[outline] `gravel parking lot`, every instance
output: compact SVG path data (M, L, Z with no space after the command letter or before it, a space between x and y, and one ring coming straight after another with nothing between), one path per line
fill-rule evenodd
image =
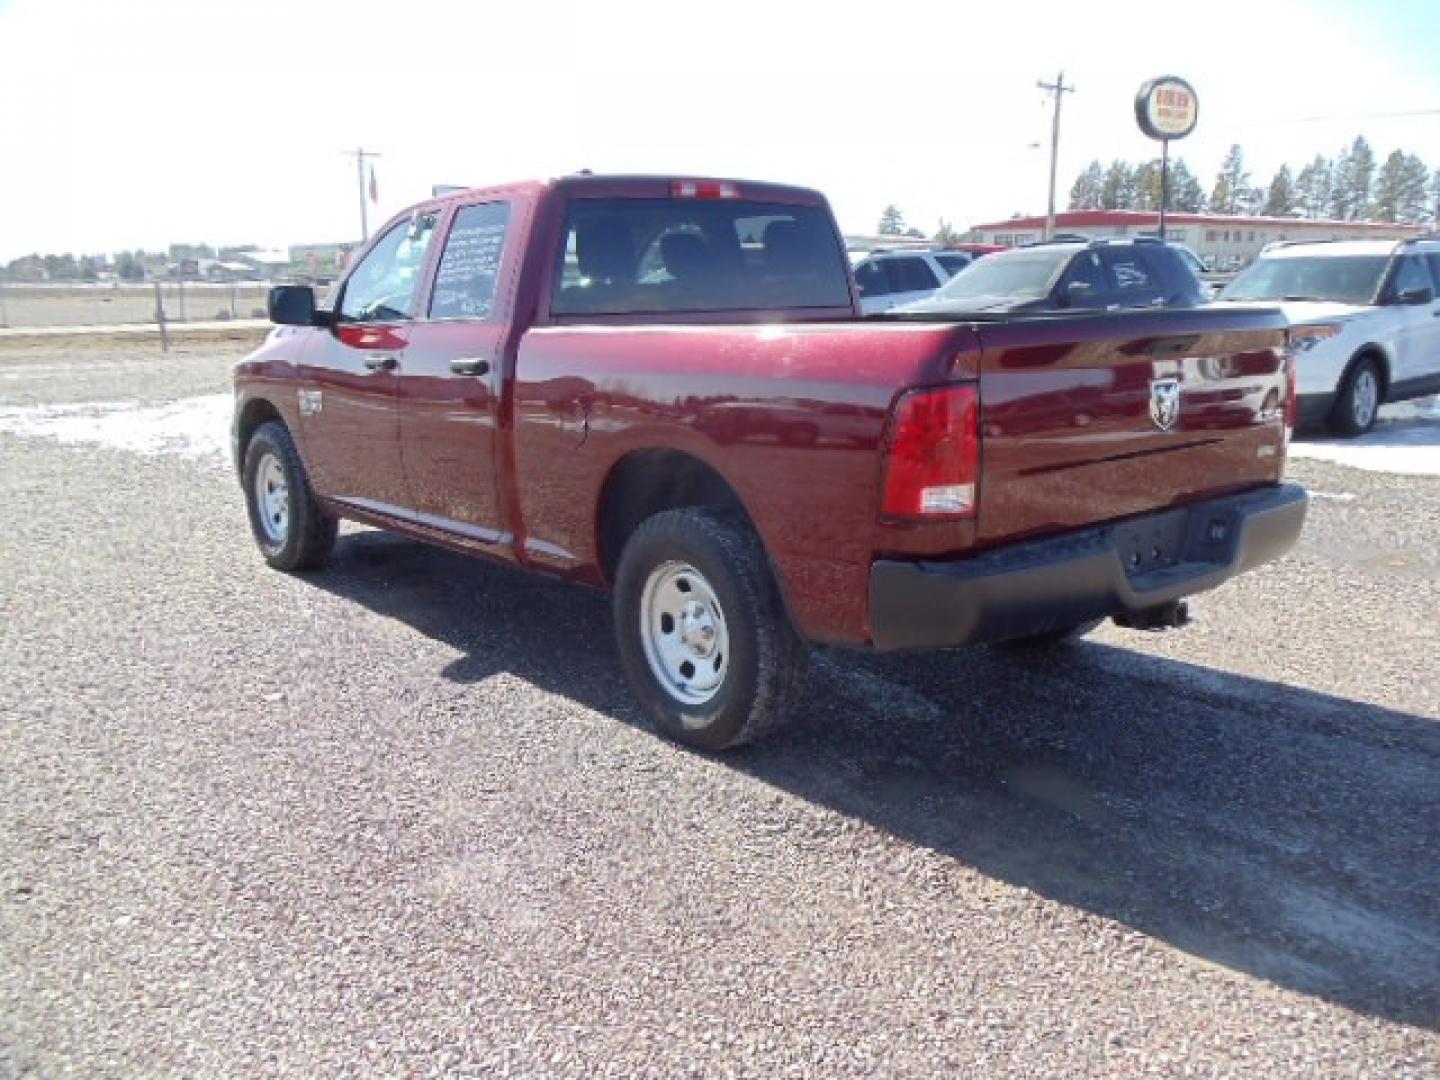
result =
M1291 472L1318 494L1301 548L1280 564L1199 599L1196 626L1157 637L1107 627L1073 650L1039 658L993 650L914 656L817 653L799 722L780 738L719 758L680 750L649 733L622 682L603 597L367 530L347 530L330 568L299 578L267 571L254 551L224 452L228 366L247 346L235 335L160 352L151 341L8 341L0 352L0 605L0 1074L386 1074L711 1075L1270 1074L1432 1076L1440 1069L1440 607L1440 480L1297 458Z

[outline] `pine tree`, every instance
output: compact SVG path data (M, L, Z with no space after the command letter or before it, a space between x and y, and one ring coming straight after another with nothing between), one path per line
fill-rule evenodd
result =
M1395 150L1389 155L1380 169L1374 185L1374 214L1377 220L1388 222L1420 223L1424 221L1428 210L1427 188L1430 178L1428 169L1418 157Z
M1101 196L1101 207L1105 209L1128 209L1133 208L1135 200L1134 176L1128 162L1116 158L1105 172Z
M1102 193L1105 177L1104 167L1095 159L1078 176L1070 192L1069 208L1074 210L1101 209Z
M961 235L951 224L941 217L939 221L939 227L931 239L938 247L951 247L959 243L961 239Z
M1296 208L1297 195L1289 164L1281 166L1272 179L1265 200L1262 211L1267 217L1285 217L1291 215Z
M1331 211L1333 166L1323 155L1317 154L1311 162L1300 170L1296 180L1296 193L1298 205L1308 219L1324 219Z
M1170 165L1169 200L1170 208L1178 212L1187 213L1202 213L1205 208L1205 196L1200 182L1190 171L1183 159L1176 159Z
M1221 166L1210 199L1210 213L1234 215L1249 183L1249 174L1244 168L1243 155L1240 145L1232 145Z
M1162 199L1162 178L1161 163L1159 158L1140 164L1133 170L1134 208L1142 210L1159 210Z
M905 225L902 213L896 205L891 204L886 206L881 216L877 230L880 235L903 235L905 231Z
M1334 167L1331 203L1333 215L1340 220L1361 220L1369 214L1371 207L1372 189L1375 173L1375 159L1373 151L1363 136L1357 136L1353 143L1337 159Z
M1430 205L1429 222L1435 229L1440 230L1440 168L1432 175L1429 193L1429 201Z

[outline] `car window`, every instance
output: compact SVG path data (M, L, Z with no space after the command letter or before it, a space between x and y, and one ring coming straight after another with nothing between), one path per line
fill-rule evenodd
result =
M1061 282L1061 293L1071 307L1085 307L1104 306L1111 302L1111 290L1098 254L1093 251L1085 251L1078 254L1071 263ZM1089 287L1084 289L1071 289L1078 283Z
M935 260L945 271L949 276L953 276L968 265L971 260L969 256L962 254L935 255Z
M1222 300L1322 300L1358 304L1372 303L1390 261L1385 255L1290 255L1259 259L1227 286L1221 293Z
M1424 259L1418 256L1404 256L1399 261L1399 268L1392 287L1392 295L1396 297L1412 289L1434 289L1435 285Z
M1163 280L1138 247L1104 249L1101 256L1113 278L1116 298L1121 305L1134 306L1163 302L1165 295Z
M899 292L932 291L940 284L934 273L925 260L915 257L902 257L885 260L891 278Z
M438 219L438 212L429 212L398 223L392 227L359 263L344 284L339 313L344 320L355 322L375 322L405 320L413 317L416 288Z
M820 208L729 199L671 199L576 198L568 206L558 279L551 308L556 315L623 314L850 307L849 275L830 216Z
M856 280L864 297L873 298L888 295L894 291L883 262L878 260L869 260L856 267L855 272Z
M1440 292L1440 253L1427 255L1427 260L1429 264L1438 294Z
M462 207L457 212L447 237L436 272L429 317L436 319L487 319L492 313L501 258L504 250L510 207L506 201Z
M1037 298L1047 294L1055 277L1070 257L1074 249L1047 248L1043 249L1021 249L989 255L973 262L943 286L937 297L942 299L965 299L982 296Z

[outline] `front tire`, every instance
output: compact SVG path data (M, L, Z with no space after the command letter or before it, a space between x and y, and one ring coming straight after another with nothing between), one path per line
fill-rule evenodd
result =
M1371 357L1364 357L1354 363L1343 379L1329 419L1329 427L1336 434L1348 437L1363 435L1373 427L1383 396L1383 384L1377 363Z
M269 566L288 572L316 566L330 554L336 539L337 521L323 512L316 500L289 430L279 421L270 421L258 426L247 444L242 465L242 481L253 538Z
M741 516L709 508L693 508L659 513L643 522L623 549L616 575L614 614L621 659L631 685L662 734L688 745L709 750L723 750L759 738L783 726L788 708L803 680L808 660L807 648L792 626L759 539Z

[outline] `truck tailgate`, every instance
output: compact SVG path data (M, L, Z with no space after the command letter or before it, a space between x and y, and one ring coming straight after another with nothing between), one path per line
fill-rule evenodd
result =
M1279 481L1284 468L1286 377L1283 318L1277 311L1204 308L1184 311L1147 311L981 323L980 356L982 475L977 541L982 546L1037 533L1076 528Z

